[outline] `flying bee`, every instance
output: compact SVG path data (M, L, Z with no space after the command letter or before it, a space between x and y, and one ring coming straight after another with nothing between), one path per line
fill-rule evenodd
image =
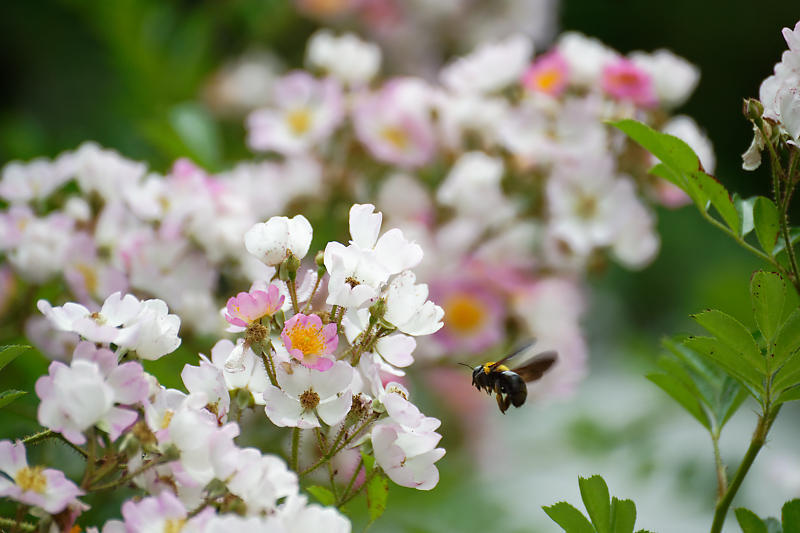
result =
M520 366L513 369L509 368L506 363L526 351L533 345L532 341L498 361L485 363L472 368L472 383L479 391L484 390L490 395L494 393L500 411L504 414L511 404L518 408L525 403L527 396L527 382L538 380L556 361L558 354L554 351L548 351L537 354Z

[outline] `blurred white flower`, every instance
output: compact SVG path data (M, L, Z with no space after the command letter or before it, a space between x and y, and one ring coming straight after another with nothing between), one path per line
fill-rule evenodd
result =
M440 73L440 78L444 86L453 92L462 93L491 93L502 89L518 81L527 67L533 50L533 45L529 37L521 34L517 34L500 41L481 45L469 55L458 58L444 67Z
M320 30L313 35L308 43L306 56L309 64L321 69L334 76L343 83L355 86L366 84L376 75L380 67L381 59L381 52L379 47L371 43L365 42L352 33L347 33L337 37L330 30Z

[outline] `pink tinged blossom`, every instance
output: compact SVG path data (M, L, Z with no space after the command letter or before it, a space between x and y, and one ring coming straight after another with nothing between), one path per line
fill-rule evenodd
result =
M281 333L281 337L286 348L290 355L306 367L322 371L330 369L333 365L333 360L324 356L333 354L338 346L338 338L337 327L334 322L323 326L321 318L317 315L305 315L299 312L286 322Z
M277 286L271 284L266 291L253 291L249 293L241 292L236 296L230 298L227 302L225 316L226 320L231 324L235 326L246 327L251 323L266 316L270 316L281 309L286 298L280 292Z
M795 24L794 29L786 28L782 28L782 34L788 46L791 51L800 51L800 21Z
M42 425L60 433L76 445L87 442L83 432L95 425L108 432L112 440L116 440L126 428L133 424L139 416L136 412L116 405L133 405L145 401L149 387L140 363L132 362L117 365L115 355L109 350L95 347L92 343L82 342L76 347L70 367L57 361L50 364L48 375L40 377L35 384L36 392L41 401L38 411L38 420Z
M468 55L458 58L443 68L440 74L441 81L449 90L459 93L490 93L501 90L515 82L519 79L528 64L530 56L533 51L533 45L529 37L521 34L517 34L509 37L502 41L484 44Z
M300 154L314 147L329 137L342 120L344 113L343 97L341 87L337 81L331 78L318 81L305 71L295 71L278 80L274 87L274 107L260 109L252 113L247 119L248 133L248 144L254 149L263 151L272 150L285 154Z
M647 108L656 105L657 99L651 76L627 58L619 58L618 60L605 66L603 70L601 83L604 91L612 97L618 100L629 101L638 106Z
M353 114L353 119L357 137L377 160L406 168L417 168L429 162L434 155L436 144L435 130L424 101L418 101L410 105L408 94L420 92L406 80L395 80L386 85L379 93L361 96L356 102Z
M329 533L351 533L351 525L348 519L333 507L323 507L317 504L308 504L305 496L299 495L294 495L287 498L286 502L281 506L276 515L285 529L286 533L324 532Z
M395 277L389 285L386 291L386 310L383 318L396 327L400 332L413 336L429 335L439 330L443 325L444 310L428 298L428 286L424 284L415 284L416 276L411 271L404 271Z
M387 364L402 368L409 366L414 362L413 353L418 342L412 337L401 333L393 333L387 336L382 337L376 342L375 351ZM370 316L368 309L349 309L343 318L342 324L346 338L352 345L361 334L367 329ZM405 374L401 371L399 375Z
M264 404L263 393L269 383L263 360L259 357L249 348L244 347L243 341L235 345L230 340L224 339L217 342L211 350L211 358L214 365L222 370L224 379L228 390L242 389L250 391L256 404ZM226 368L227 360L232 357L239 362L233 369Z
M554 97L558 97L563 93L567 86L569 81L569 67L565 59L557 50L554 50L537 58L524 74L522 79L522 83L525 88L531 91L544 93Z
M306 59L308 63L333 75L343 83L353 86L362 86L370 81L379 70L381 61L381 49L374 44L362 41L359 37L351 33L346 33L338 37L328 30L320 30L315 33L309 41L306 53Z
M123 333L119 328L133 319L140 311L142 304L132 295L128 294L124 296L118 292L108 297L99 312L91 312L84 306L70 302L58 307L53 307L47 300L39 300L37 304L38 308L53 325L60 331L69 331L77 333L88 340L100 343L117 343Z
M344 361L337 361L328 371L322 372L301 366L277 365L277 379L282 389L268 385L264 393L265 411L269 419L277 426L307 428L320 427L320 420L329 425L335 425L343 420L351 406L352 400L351 384L353 380L353 368Z
M0 444L0 470L4 475L0 475L0 496L11 499L24 504L41 508L51 514L59 513L69 505L77 502L76 498L84 493L59 470L45 468L38 466L31 467L27 464L25 445L18 440L15 444L8 440L2 440Z
M175 495L168 491L165 491L156 496L148 497L139 501L129 500L122 505L122 513L124 520L124 529L113 530L127 533L154 532L203 531L202 525L209 520L214 513L212 508L208 508L197 515L189 518L187 509ZM106 533L105 526L102 533Z
M245 246L248 252L269 266L276 266L283 262L290 254L299 259L303 259L308 252L312 238L313 230L307 219L302 214L291 218L277 216L270 218L267 222L256 224L246 232L244 238Z
M35 159L29 162L11 161L3 167L0 179L0 197L11 203L25 203L37 200L44 200L69 179L63 165L44 159Z
M131 320L125 323L125 329L116 343L130 350L135 351L138 357L148 360L155 360L176 350L181 343L178 333L180 326L180 319L177 315L169 313L166 303L158 299L153 299L142 302L139 313Z
M432 285L435 298L442 304L444 311L444 327L437 332L434 338L449 352L459 352L476 353L484 351L502 340L505 334L504 322L506 318L506 309L503 299L489 284L489 279L469 278L441 280Z
M201 360L199 366L185 365L181 373L181 378L190 394L204 393L207 399L206 409L216 416L219 423L223 423L227 418L230 407L230 397L222 370L213 364L201 355Z

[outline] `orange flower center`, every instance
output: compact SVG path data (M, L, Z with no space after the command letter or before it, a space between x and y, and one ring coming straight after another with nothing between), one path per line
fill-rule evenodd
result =
M449 298L445 304L445 314L447 326L457 331L465 333L473 333L484 321L486 313L481 304L478 300L471 296L466 294L458 294Z
M560 72L556 69L546 69L537 75L534 80L535 86L544 92L548 92L552 90L556 84L560 81L561 77Z
M297 324L285 333L291 342L291 348L300 350L305 355L322 354L325 350L325 340L323 336L321 328L312 324L303 325Z

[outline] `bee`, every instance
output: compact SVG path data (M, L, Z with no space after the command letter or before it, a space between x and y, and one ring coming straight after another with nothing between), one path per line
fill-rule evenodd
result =
M527 396L527 382L535 381L542 377L546 371L550 369L557 359L557 353L553 351L547 351L536 355L517 368L511 369L506 365L510 360L525 352L534 344L533 340L498 361L485 363L472 368L472 383L479 391L484 390L490 395L494 392L500 412L504 414L510 406L520 407L525 403Z

